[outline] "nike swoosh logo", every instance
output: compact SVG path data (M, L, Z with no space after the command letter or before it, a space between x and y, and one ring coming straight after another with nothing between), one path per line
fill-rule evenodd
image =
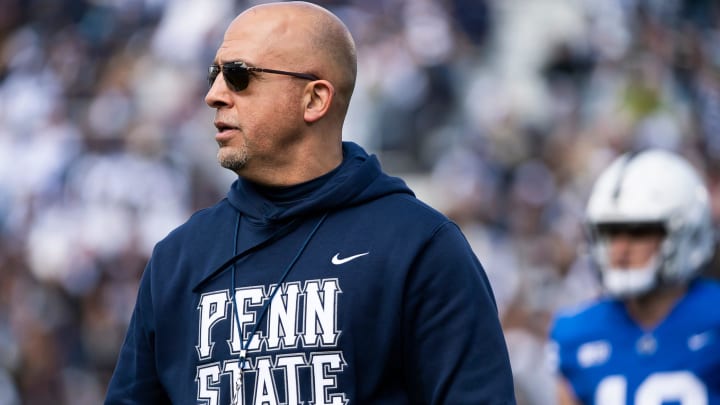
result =
M705 332L699 333L691 336L688 340L688 346L690 350L697 351L701 349L709 344L712 338L712 331L707 331Z
M369 254L369 252L365 252L365 253L358 254L351 256L343 258L339 258L339 253L332 257L331 262L335 265L339 265L344 264L358 258Z

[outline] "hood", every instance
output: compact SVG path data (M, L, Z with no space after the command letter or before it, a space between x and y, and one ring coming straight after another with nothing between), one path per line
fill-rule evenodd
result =
M272 226L284 223L301 216L310 216L328 212L341 208L360 204L389 194L400 193L413 194L403 180L384 174L376 156L368 154L363 148L352 142L343 142L343 161L337 169L319 179L299 185L276 189L273 195L297 196L297 198L270 198L267 194L262 192L262 188L242 178L235 181L228 194L228 202L245 218L253 222L255 226ZM307 184L318 182L307 193L301 190L307 190Z
M236 212L234 241L226 262L213 270L204 272L193 290L198 291L208 281L221 274L240 258L257 248L281 237L312 217L321 218L297 254L300 255L312 236L327 215L333 211L379 199L383 196L398 193L414 195L403 180L383 173L378 159L373 155L369 155L359 146L350 142L343 142L343 161L340 166L329 173L318 178L301 184L288 187L272 188L263 187L241 178L234 182L227 196L227 201Z

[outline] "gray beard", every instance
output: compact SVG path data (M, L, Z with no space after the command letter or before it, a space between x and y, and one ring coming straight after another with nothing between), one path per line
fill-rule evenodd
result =
M222 167L228 169L232 171L237 172L243 168L246 164L248 159L247 153L243 150L241 151L233 151L230 153L222 153L220 150L218 153L218 161Z

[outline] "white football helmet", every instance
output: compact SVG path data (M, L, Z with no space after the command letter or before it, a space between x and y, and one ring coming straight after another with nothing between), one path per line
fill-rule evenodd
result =
M715 242L707 189L699 175L687 161L676 154L661 149L652 149L635 154L629 153L619 157L598 177L591 194L586 211L593 256L599 265L603 285L610 294L619 297L640 295L660 285L687 281L697 275L714 253ZM658 225L666 234L657 254L646 268L629 271L609 268L607 237L597 230L604 225Z

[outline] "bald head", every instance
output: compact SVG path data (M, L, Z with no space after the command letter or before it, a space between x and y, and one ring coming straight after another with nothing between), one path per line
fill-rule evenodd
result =
M224 46L234 46L236 37L245 54L254 56L270 67L311 73L322 79L329 80L335 87L337 108L344 117L354 88L357 71L356 49L351 34L343 22L336 16L324 8L307 2L298 1L262 4L248 9L233 20L225 34ZM258 63L249 59L249 63Z

